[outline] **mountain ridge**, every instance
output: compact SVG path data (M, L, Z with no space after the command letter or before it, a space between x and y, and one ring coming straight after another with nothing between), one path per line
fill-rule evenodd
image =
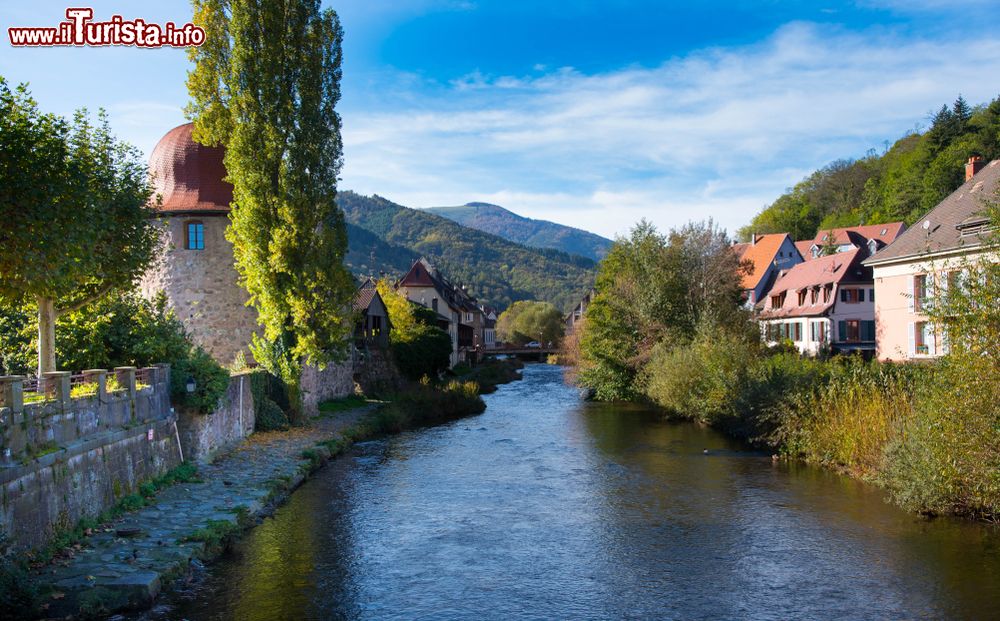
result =
M463 226L480 230L529 247L554 249L586 257L596 262L601 260L610 248L613 241L585 230L548 221L522 216L501 206L490 203L474 201L458 206L429 207L421 210L447 218Z
M474 228L466 227L440 215L399 205L377 195L364 196L351 191L340 191L337 202L345 214L349 244L345 264L358 276L378 275L381 271L398 277L405 273L416 259L425 256L437 266L455 283L468 286L471 294L485 302L503 308L515 301L532 299L550 302L564 310L571 308L592 285L596 272L596 263L588 258L553 249L530 247Z

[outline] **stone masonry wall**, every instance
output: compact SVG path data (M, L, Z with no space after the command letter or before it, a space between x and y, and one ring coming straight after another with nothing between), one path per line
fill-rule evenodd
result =
M19 456L14 462L9 459L0 467L0 528L8 534L16 547L24 549L43 545L57 528L73 526L82 517L93 516L110 507L123 496L137 491L142 482L160 475L181 463L175 418L170 407L166 375L161 381L131 394L127 391L51 404L0 407L0 419L3 423L5 450L14 449L9 455ZM47 447L40 455L37 450L39 446Z
M321 370L311 365L304 367L302 375L301 384L303 395L303 412L308 417L316 416L319 412L318 405L323 401L345 397L354 393L354 365L350 358L343 363L327 365L325 369Z
M232 376L226 393L220 400L218 407L210 414L182 411L178 413L178 424L180 432L180 439L185 458L192 461L207 462L212 460L217 456L235 447L253 432L255 423L254 403L249 378L246 373Z
M166 293L169 305L183 324L194 342L200 345L224 366L230 364L238 352L243 351L249 360L248 345L257 326L255 309L245 305L249 294L239 285L231 243L224 237L229 221L225 214L213 215L172 215L165 218L165 246L158 259L156 266L148 270L141 283L143 296L152 299L160 290ZM186 250L184 244L186 223L200 221L204 226L204 250Z

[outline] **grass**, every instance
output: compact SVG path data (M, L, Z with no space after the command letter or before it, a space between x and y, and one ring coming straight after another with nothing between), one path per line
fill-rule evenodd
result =
M359 408L368 404L368 400L364 396L356 395L352 395L339 399L326 401L318 405L319 411L323 414L335 414Z

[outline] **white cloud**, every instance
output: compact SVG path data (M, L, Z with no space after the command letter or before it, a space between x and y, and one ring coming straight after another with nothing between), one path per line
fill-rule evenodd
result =
M427 206L487 199L529 216L550 219L608 235L625 232L634 221L645 216L663 229L710 215L732 230L748 221L753 213L811 170L841 156L859 156L912 128L932 109L962 93L968 101L981 102L996 96L995 85L982 80L982 75L1000 75L1000 41L959 39L942 41L905 39L883 29L860 35L809 24L789 24L758 45L702 50L652 68L632 67L591 76L568 67L524 76L468 75L443 85L407 80L420 93L403 94L405 103L397 107L389 97L380 107L344 108L346 165L342 187L378 193L410 206Z

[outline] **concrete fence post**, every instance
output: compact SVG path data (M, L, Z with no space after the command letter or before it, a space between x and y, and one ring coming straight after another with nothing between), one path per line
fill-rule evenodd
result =
M97 388L96 395L100 403L104 403L107 402L107 370L103 369L90 369L82 371L82 374L88 383L97 383Z
M114 372L119 386L126 390L129 398L134 399L136 395L136 367L127 366L125 367L115 367Z
M0 376L0 406L10 408L13 413L20 413L23 409L23 384L24 376Z
M70 403L71 397L71 373L67 371L55 371L41 374L44 382L44 391L46 395L50 395L64 407Z

